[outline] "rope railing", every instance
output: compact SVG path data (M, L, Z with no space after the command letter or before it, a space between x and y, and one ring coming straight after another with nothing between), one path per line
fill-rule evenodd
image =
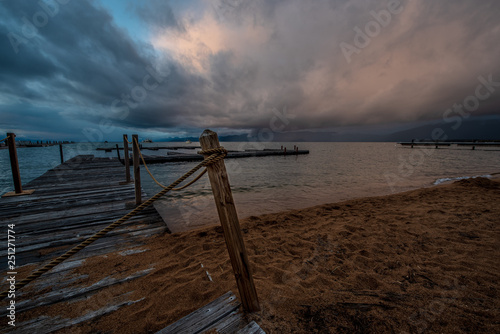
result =
M134 139L134 143L136 146L138 151L142 162L146 170L154 182L159 186L165 189L167 187L158 181L151 172L148 167L137 141L135 140ZM184 189L188 187L198 181L202 176L206 174L207 170L208 169L205 169L194 179L187 184L181 187L177 188L173 188L172 191L179 191ZM220 147L220 152L214 152L217 153L224 154L224 158L227 154L227 151L222 147ZM202 151L198 151L199 154L203 154Z
M198 153L208 157L202 162L193 168L171 184L143 203L127 214L71 249L64 254L54 259L44 266L31 274L27 278L15 283L15 289L16 291L20 289L36 279L46 272L63 262L97 240L105 236L106 234L130 219L149 206L157 200L180 184L200 169L224 159L228 152L222 147L218 148L203 151L199 151ZM9 293L9 289L0 293L0 300L3 300ZM194 180L198 180L204 173L202 173ZM182 188L184 188L194 183L193 181Z
M3 142L7 140L8 138L9 140L9 136L1 140L0 141L1 142Z

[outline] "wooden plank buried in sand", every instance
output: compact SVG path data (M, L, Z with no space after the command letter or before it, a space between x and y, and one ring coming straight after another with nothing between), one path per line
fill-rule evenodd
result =
M156 334L191 333L202 333L215 327L217 323L224 319L226 317L232 315L234 311L238 310L240 303L232 292L227 292L227 293L206 305L167 327L157 332Z
M33 333L44 334L52 333L58 330L62 329L101 317L105 315L113 312L124 306L132 305L144 299L145 298L133 301L119 301L119 297L126 296L129 292L114 299L109 305L96 311L91 311L80 317L72 319L66 319L58 316L56 317L43 316L21 323L15 325L18 329L9 333L14 334Z
M46 293L33 299L25 299L17 303L16 304L16 312L23 312L43 306L47 306L69 300L98 291L104 288L128 282L141 277L145 276L155 269L151 268L133 274L127 277L119 279L115 278L109 276L87 287L70 287ZM5 311L1 311L0 316L4 316L8 313Z
M265 333L255 321L251 321L247 326L240 330L235 333L237 334L265 334Z

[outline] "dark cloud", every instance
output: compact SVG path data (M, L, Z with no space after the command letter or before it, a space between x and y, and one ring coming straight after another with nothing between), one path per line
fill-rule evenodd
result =
M85 118L85 110L99 111L110 106L110 100L129 90L146 75L146 67L151 65L151 61L139 51L137 47L125 33L114 24L111 16L105 11L95 7L94 2L80 1L72 1L65 5L60 5L53 16L38 13L45 13L37 1L5 1L0 4L2 8L0 16L2 24L8 21L9 25L1 24L0 29L2 54L0 58L0 84L2 95L8 96L12 101L37 107L51 107L56 115L69 107L76 110L75 117ZM34 21L37 17L46 17L47 21ZM12 108L4 104L1 109ZM84 107L78 111L77 106Z
M426 1L401 1L400 13L391 15L390 22L372 37L366 47L356 46L356 28L364 30L368 22L375 22L372 12L386 11L391 1L366 2L361 0L271 1L213 0L180 11L174 2L150 0L131 7L131 12L151 28L151 36L131 37L117 25L115 18L95 1L68 1L34 33L27 37L24 17L33 23L33 15L42 10L38 1L0 1L0 109L3 117L0 128L14 127L11 109L23 116L23 110L44 110L43 115L54 114L52 123L97 124L108 118L117 127L166 131L197 129L208 127L250 130L269 127L276 111L285 108L293 118L286 130L321 129L339 126L410 122L442 119L445 110L475 93L479 75L500 82L500 3L494 0ZM499 114L500 86L480 105L473 115ZM347 59L341 49L342 42L358 48ZM18 51L10 45L13 37Z
M181 31L185 31L182 23L176 16L171 6L168 1L162 0L150 0L145 2L141 2L136 5L135 9L139 17L144 21L154 27L164 29L175 29Z
M21 140L26 138L31 139L58 140L66 140L81 139L83 129L89 127L96 127L89 123L79 120L78 121L66 118L56 112L52 109L21 103L6 110L1 111L2 126L8 123L10 131L14 131ZM75 134L80 134L80 136L75 136Z

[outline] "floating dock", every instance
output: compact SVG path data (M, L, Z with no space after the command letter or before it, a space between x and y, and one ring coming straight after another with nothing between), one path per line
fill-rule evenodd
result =
M309 150L292 150L288 151L279 149L265 149L263 150L257 150L235 151L229 151L225 159L238 158L260 157L273 156L281 156L302 155L309 154ZM165 163L176 162L197 161L201 161L205 158L199 154L190 154L175 152L176 153L164 156L153 156L149 155L143 157L147 164ZM130 164L132 164L132 158L129 158ZM123 163L123 159L119 160Z
M412 147L419 146L436 147L434 148L443 147L449 147L454 146L458 147L461 146L465 146L472 147L473 150L477 147L485 148L488 147L500 147L500 142L450 142L428 141L417 141L413 142L398 142L399 145L404 146L408 146Z
M144 146L140 143L141 150L175 150L184 149L188 150L195 149L201 149L201 147L199 146ZM99 147L101 148L96 148L97 151L102 151L111 152L117 149L116 148L110 147ZM124 147L118 147L119 150L124 150ZM131 146L127 149L132 152L132 150Z

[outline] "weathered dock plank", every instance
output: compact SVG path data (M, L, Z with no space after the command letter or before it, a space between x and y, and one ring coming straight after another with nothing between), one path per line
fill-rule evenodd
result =
M75 319L69 319L58 317L51 317L45 316L22 323L18 324L16 330L9 332L11 334L22 334L29 333L44 334L53 333L57 331L68 327L86 322L113 312L124 306L131 305L142 300L128 301L124 302L119 300L121 296L115 298L109 302L109 305L96 311L88 313Z
M87 287L76 287L72 286L67 288L51 291L41 297L23 300L17 303L17 311L21 312L33 309L38 307L51 305L57 303L67 301L99 290L103 288L130 281L137 278L142 277L150 273L153 269L143 270L130 276L120 279L111 277L107 277Z
M265 333L255 321L252 321L246 326L242 329L235 333L238 334L265 334Z
M228 334L233 333L266 333L254 322L249 323L243 318L243 313L239 311L241 304L232 292L227 293L165 328L155 334L192 334L203 333L214 329L218 333L224 333Z

